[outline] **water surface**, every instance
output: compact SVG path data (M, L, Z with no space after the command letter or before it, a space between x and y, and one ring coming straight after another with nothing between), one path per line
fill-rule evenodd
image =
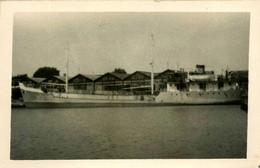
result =
M246 158L247 134L247 113L241 110L238 105L220 105L216 106L181 106L161 107L101 108L35 108L31 109L27 108L12 109L11 122L11 159L24 159L28 160L35 159L146 159L165 158L169 159L192 158Z

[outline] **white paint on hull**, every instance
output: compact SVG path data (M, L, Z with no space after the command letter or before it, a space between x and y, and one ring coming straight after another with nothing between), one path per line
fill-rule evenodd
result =
M155 99L156 102L167 103L187 104L216 104L227 103L238 102L242 100L241 94L239 90L235 90L232 89L225 91L203 91L177 92L161 92Z
M53 93L35 92L32 90L28 90L24 87L22 90L23 99L26 107L102 107L117 106L121 107L130 106L154 106L177 105L186 105L221 104L226 104L237 103L241 102L241 95L239 90L235 90L231 89L227 91L201 91L179 92L162 92L157 96L156 96L154 101L151 96L119 95L95 95L81 94L59 93Z

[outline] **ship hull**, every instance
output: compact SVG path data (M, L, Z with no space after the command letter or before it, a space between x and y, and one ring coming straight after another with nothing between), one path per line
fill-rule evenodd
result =
M43 93L40 89L36 90L37 89L32 90L22 86L21 89L25 106L26 107L31 107L58 108L62 107L66 108L83 107L130 107L153 106L162 106L185 105L205 105L228 104L239 104L241 101L241 95L238 90L218 91L204 91L182 92L162 92L156 97L140 95L86 95L82 94L62 93Z
M82 103L64 103L44 102L26 102L24 103L25 107L32 108L86 108L105 107L143 107L162 106L178 106L189 105L193 106L200 105L219 105L236 104L240 104L240 101L230 101L228 102L223 102L219 103L215 102L211 103L173 103L175 102L169 103L155 103L157 102L150 103L146 102L142 103L125 103L121 102L115 103L88 103L90 102Z
M238 104L240 103L242 98L241 96L241 92L238 90L230 89L230 90L210 91L196 91L184 92L186 91L180 92L161 92L155 99L156 102L167 103L171 103L173 102L177 104L199 104L197 105L204 104Z
M90 107L88 108L99 107L135 107L152 106L157 106L161 105L157 103L134 103L128 102L106 103L97 103L99 102L94 103L90 102L80 103L71 102L67 103L61 102L62 103L52 102L25 102L25 107L35 108L39 107L40 108L83 108Z

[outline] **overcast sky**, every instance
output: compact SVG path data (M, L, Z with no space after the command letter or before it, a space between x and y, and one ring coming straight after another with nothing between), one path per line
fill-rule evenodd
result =
M151 49L151 40L150 35L153 34L155 40L154 48L155 72L160 72L166 69L167 65L171 69L183 68L187 70L194 70L196 64L205 64L207 70L214 70L220 73L222 69L237 70L248 70L249 34L250 17L249 13L182 13L178 12L152 13L113 13L16 13L14 17L13 52L13 75L22 74L27 73L30 77L39 67L48 66L55 67L61 71L61 75L65 73L66 55L66 42L69 42L69 77L79 73L90 74L103 74L106 72L112 71L117 67L124 68L129 74L137 70L150 71Z

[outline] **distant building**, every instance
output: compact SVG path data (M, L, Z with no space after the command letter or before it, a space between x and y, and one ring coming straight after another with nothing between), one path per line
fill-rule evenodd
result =
M95 80L100 77L99 75L95 75L81 74L77 74L77 75L69 79L68 84L69 82L69 92L82 93L94 93L95 89Z
M184 88L185 88L185 84L184 84L187 77L187 73L183 71L180 71L168 69L160 73L158 73L155 77L155 82L156 88L155 86L155 91L166 91L167 89L167 83L170 83L176 87L176 89L181 90Z
M47 78L39 78L33 77L29 77L26 75L20 75L12 77L12 86L14 87L18 86L17 87L19 86L19 82L23 83L24 84L29 87L37 88L40 87L41 83Z
M231 82L232 80L232 83L238 83L240 85L243 83L248 83L248 70L241 71L241 70L239 71L232 71L228 72L228 78Z
M227 90L231 88L237 88L243 86L247 90L248 80L248 71L226 71L225 77L223 74L218 76L212 71L205 71L205 65L196 65L195 71L185 72L184 69L176 70L166 69L165 71L158 73L154 73L154 93L156 94L160 92L169 90L174 91L199 91L201 90L208 91ZM151 72L143 71L136 71L131 74L116 73L114 72L108 72L102 75L98 75L78 74L73 77L68 79L68 86L69 92L75 93L92 94L151 94ZM51 76L47 78L41 78L29 77L26 75L20 75L12 77L12 86L17 87L19 82L23 82L26 86L33 87L41 87L44 91L53 92L65 92L66 80L66 75L62 76Z
M141 71L135 71L135 72L129 75L124 79L125 89L127 91L134 94L147 94L151 93L151 72ZM158 74L156 73L153 75L155 76Z
M130 86L128 87L133 87L144 86L149 85L151 81L151 72L141 71L136 71L133 73L128 75L124 80L124 84Z
M42 83L46 78L42 78L30 77L26 77L25 79L21 81L22 83L29 87L33 87L36 88L40 87Z
M125 74L110 72L107 73L99 77L94 81L95 83L95 93L97 94L114 93L116 94L118 92L123 91L124 85L124 78L128 76L128 74Z
M41 86L45 88L48 92L65 92L66 77L64 76L51 76L47 78L41 82Z

